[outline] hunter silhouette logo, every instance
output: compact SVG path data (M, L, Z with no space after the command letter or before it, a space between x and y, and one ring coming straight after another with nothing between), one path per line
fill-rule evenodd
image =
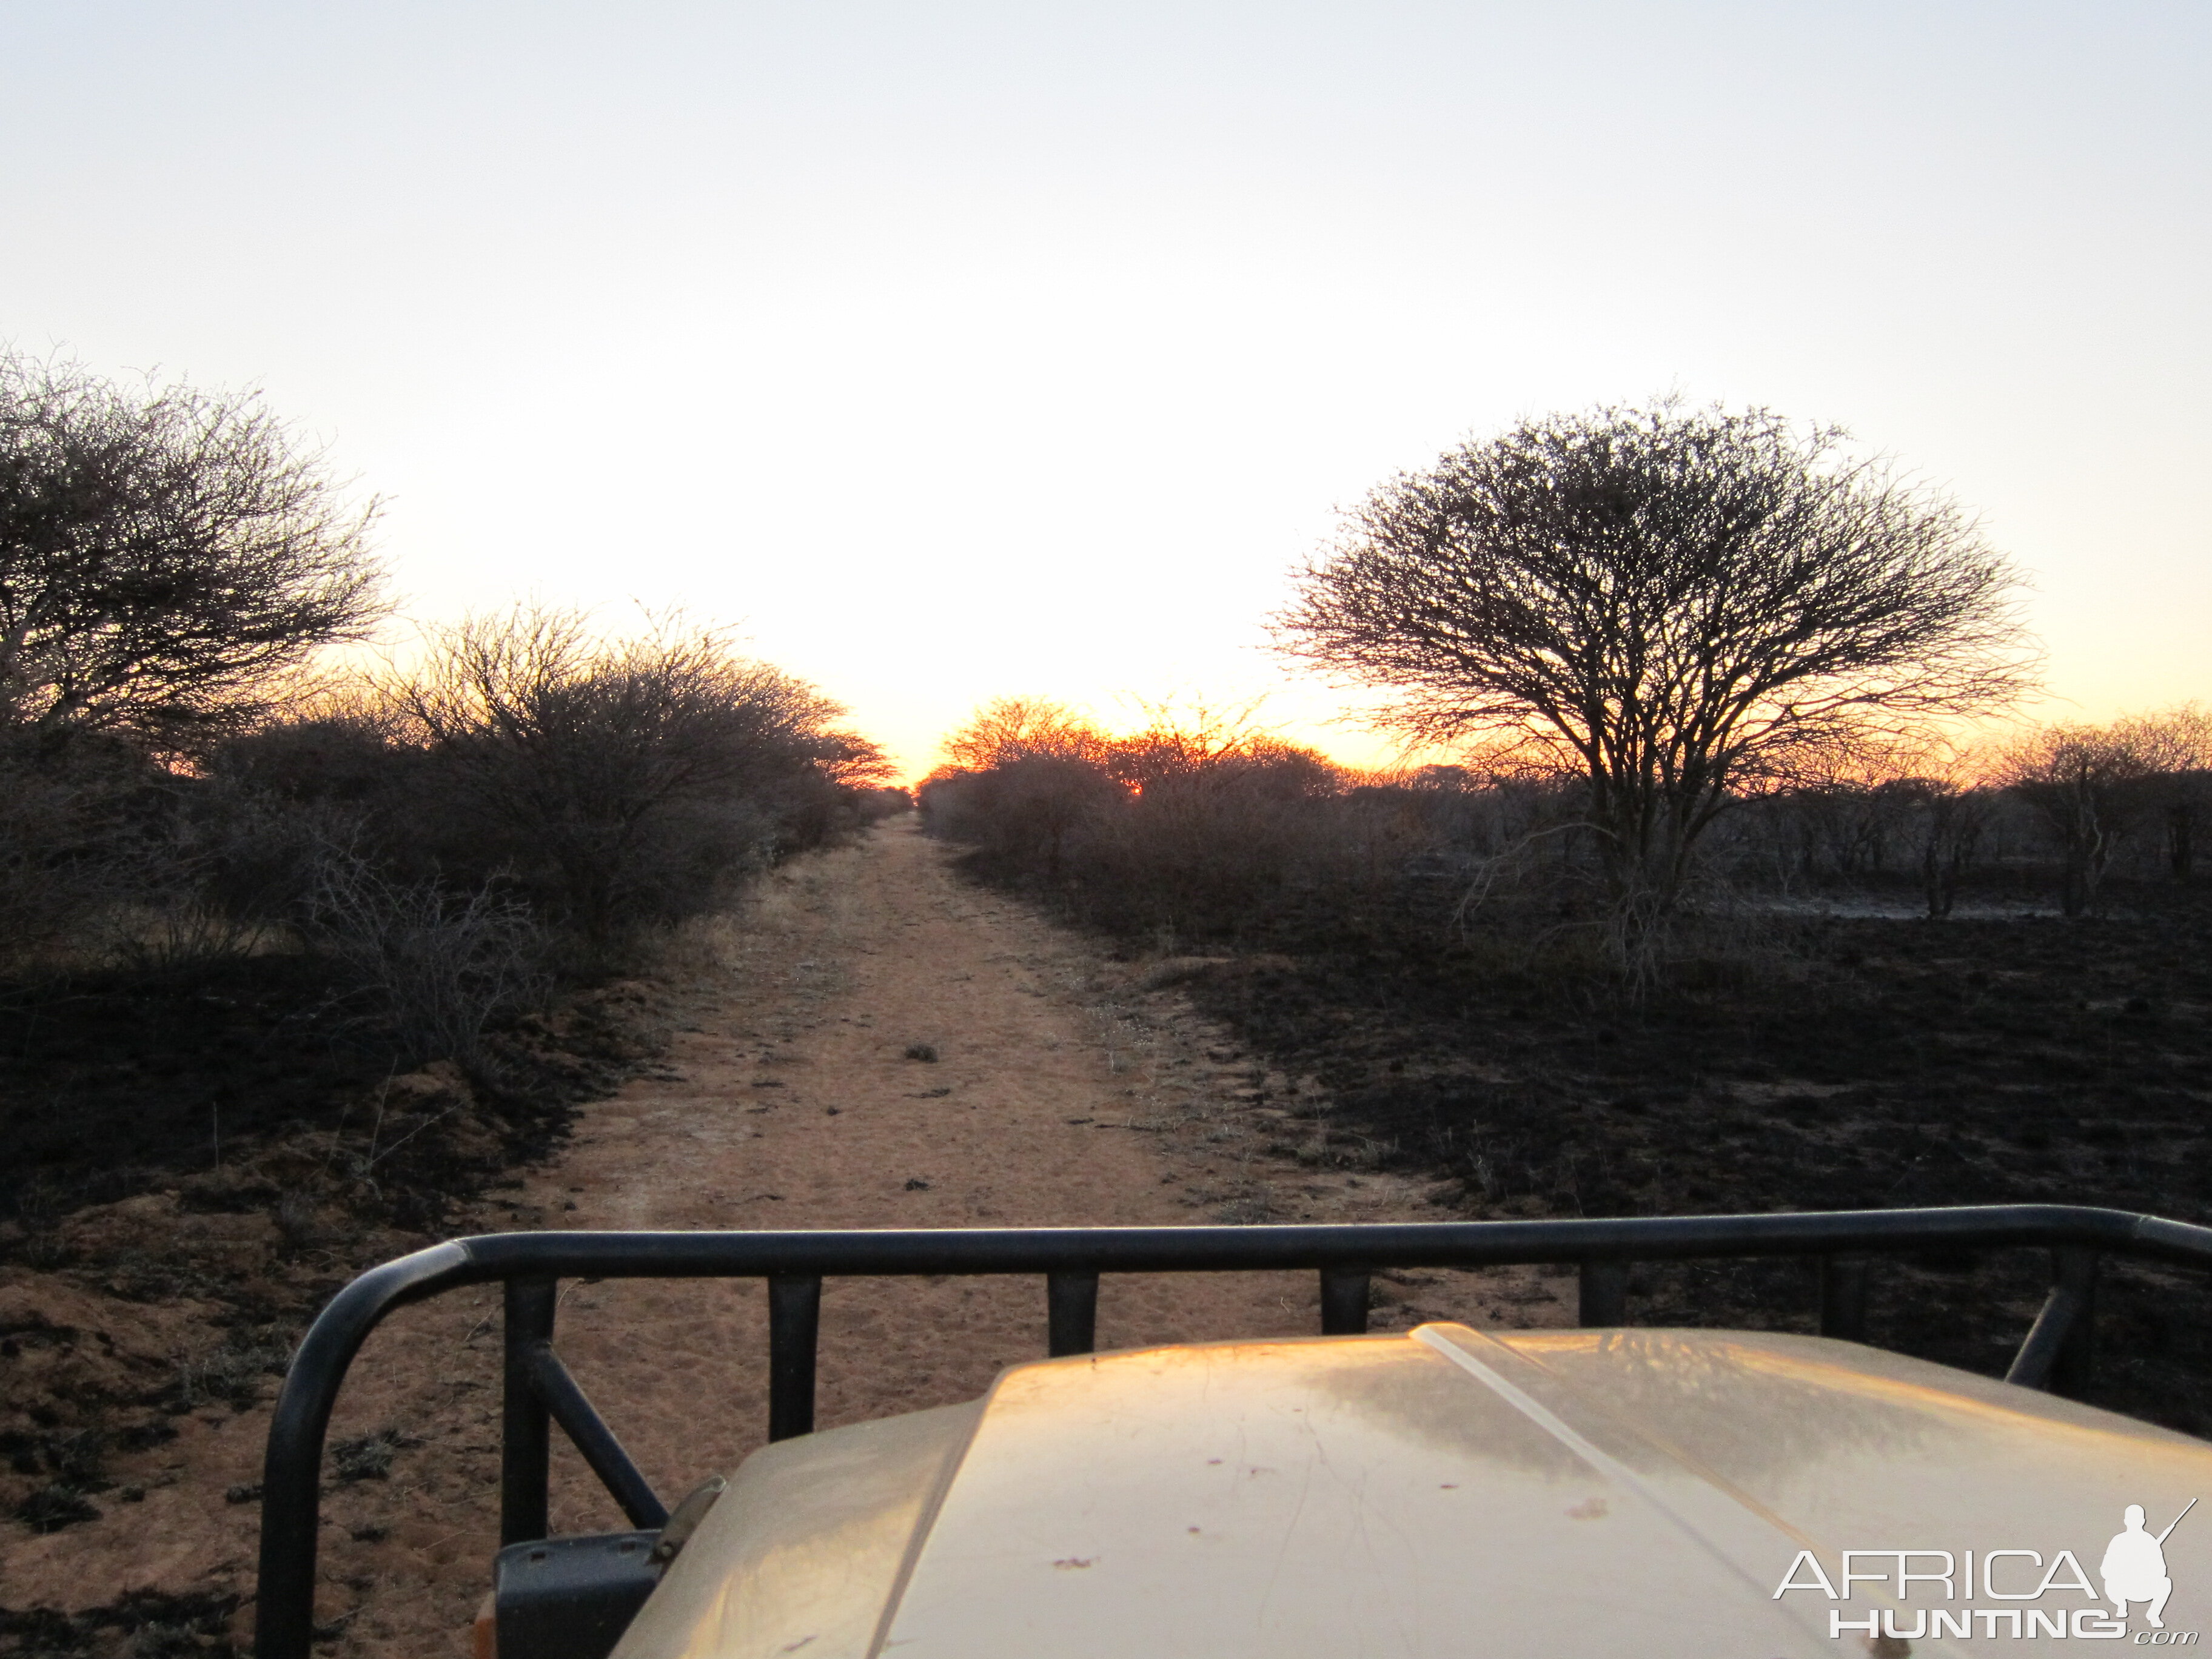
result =
M1773 1594L1778 1600L1794 1591L1812 1591L1835 1603L1857 1601L1861 1586L1879 1586L1856 1618L1835 1607L1827 1612L1830 1638L1856 1632L1871 1643L1929 1638L2057 1638L2127 1639L2130 1608L2140 1605L2145 1627L2132 1633L2134 1646L2195 1646L2197 1632L2166 1632L2164 1613L2173 1589L2163 1546L2198 1501L2193 1498L2160 1532L2149 1531L2144 1505L2128 1504L2098 1564L2104 1607L2080 1557L2064 1547L2048 1558L2038 1550L1851 1549L1841 1552L1840 1570L1832 1577L1812 1549L1801 1550Z
M2119 1619L2126 1620L2130 1601L2148 1601L2145 1620L2154 1629L2164 1629L2162 1614L2172 1588L2163 1555L2164 1542L2198 1500L2193 1499L2166 1529L2154 1536L2145 1530L2145 1510L2140 1504L2130 1504L2124 1512L2124 1530L2110 1540L2099 1569L2106 1595Z

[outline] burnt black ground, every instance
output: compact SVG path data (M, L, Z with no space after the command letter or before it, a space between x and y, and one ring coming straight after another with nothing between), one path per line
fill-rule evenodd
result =
M1461 1176L1468 1212L1480 1215L1661 1215L2029 1201L2103 1205L2212 1222L2212 905L2202 891L2152 889L2114 895L2112 915L2081 920L1784 922L1722 962L1688 963L1639 1009L1559 977L1501 968L1496 950L1346 944L1286 955L1295 932L1279 933L1276 953L1203 969L1188 981L1195 1000L1270 1059L1326 1085L1334 1132L1365 1141L1392 1164ZM2200 1274L2124 1266L2107 1270L2095 1401L2197 1433L2212 1432L2212 1295ZM1889 1262L1875 1267L1872 1340L1948 1363L2001 1373L2047 1285L2048 1259L2011 1252ZM1645 1266L1631 1280L1637 1322L1813 1328L1817 1289L1806 1263Z
M608 1091L660 1041L649 995L627 981L570 991L547 1012L526 1014L492 1033L460 1090L460 1109L436 1108L434 1132L413 1134L389 1085L406 1068L381 1026L310 957L272 955L0 985L0 1259L70 1212L150 1191L179 1189L194 1206L244 1209L275 1206L283 1183L249 1172L275 1146L318 1146L336 1171L375 1146L373 1210L385 1220L434 1231L451 1203L478 1192L513 1165L543 1157L564 1137L574 1104Z
M36 1194L35 1201L70 1206L125 1197L164 1176L214 1170L226 1139L235 1151L252 1139L298 1127L328 1129L393 1068L388 1048L349 1011L327 975L303 958L269 955L167 970L111 970L0 988L0 1205Z
M0 1656L85 1656L89 1659L119 1650L137 1659L225 1659L234 1651L228 1628L237 1598L218 1595L170 1595L137 1591L107 1606L70 1616L40 1608L15 1612L0 1607Z

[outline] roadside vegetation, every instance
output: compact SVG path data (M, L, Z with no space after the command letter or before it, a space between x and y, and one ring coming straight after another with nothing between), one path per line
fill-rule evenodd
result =
M916 793L931 831L966 845L971 870L1036 893L1071 918L1168 954L1304 940L1449 951L1559 979L1579 1001L1620 1006L1697 985L1813 918L2106 917L2164 907L2196 887L2197 847L2212 826L2212 714L2195 704L2100 725L2027 726L1990 740L1846 747L1722 799L1671 886L1664 923L1643 928L1636 957L1624 954L1605 830L1590 820L1586 780L1506 757L1379 770L1344 768L1264 728L1249 709L1158 707L1138 730L1121 734L1048 697L999 698L945 741L946 759Z
M544 1101L548 1091L517 1047L568 1004L646 963L672 928L723 906L752 874L879 811L884 760L814 688L738 652L727 631L672 614L611 634L585 613L529 606L420 630L410 649L332 659L387 621L369 534L378 514L258 400L161 385L134 389L20 355L0 359L0 1016L11 1043L0 1182L26 1216L131 1188L144 1166L198 1170L239 1158L252 1138L295 1120L328 1127L320 1094L445 1061L486 1095ZM127 1127L92 1104L131 1099Z

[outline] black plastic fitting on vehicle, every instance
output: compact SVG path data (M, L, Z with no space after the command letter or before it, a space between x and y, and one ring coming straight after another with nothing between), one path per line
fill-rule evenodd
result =
M550 1538L507 1546L495 1558L493 1593L498 1659L605 1659L659 1581L660 1570L653 1555L659 1534L647 1531Z

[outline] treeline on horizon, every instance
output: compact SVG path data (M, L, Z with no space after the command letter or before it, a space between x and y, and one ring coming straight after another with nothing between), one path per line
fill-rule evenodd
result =
M530 605L427 629L405 658L331 654L374 638L390 619L369 536L377 508L353 503L316 452L252 397L112 384L70 365L0 353L0 974L21 985L110 969L176 973L272 953L307 962L330 982L333 1018L376 1033L401 1066L447 1057L477 1063L486 1030L560 988L630 968L673 926L725 903L750 874L905 802L878 747L843 725L845 709L809 684L736 650L729 631L673 614L611 632L581 611Z
M1229 944L1540 941L1544 951L1603 965L1602 943L1617 908L1591 824L1587 779L1493 744L1489 759L1382 770L1347 768L1249 723L1250 710L1153 706L1138 731L1117 735L1051 699L1010 696L989 703L943 745L946 762L921 784L916 798L930 832L967 845L977 872L1041 893L1079 921L1172 952ZM1699 845L1684 900L1685 923L1792 900L1871 890L1938 921L1977 892L2084 915L2110 902L2109 883L2189 884L2212 817L2212 713L2192 704L2108 723L2042 725L1974 744L1867 742L1798 763L1791 775L1739 782Z

